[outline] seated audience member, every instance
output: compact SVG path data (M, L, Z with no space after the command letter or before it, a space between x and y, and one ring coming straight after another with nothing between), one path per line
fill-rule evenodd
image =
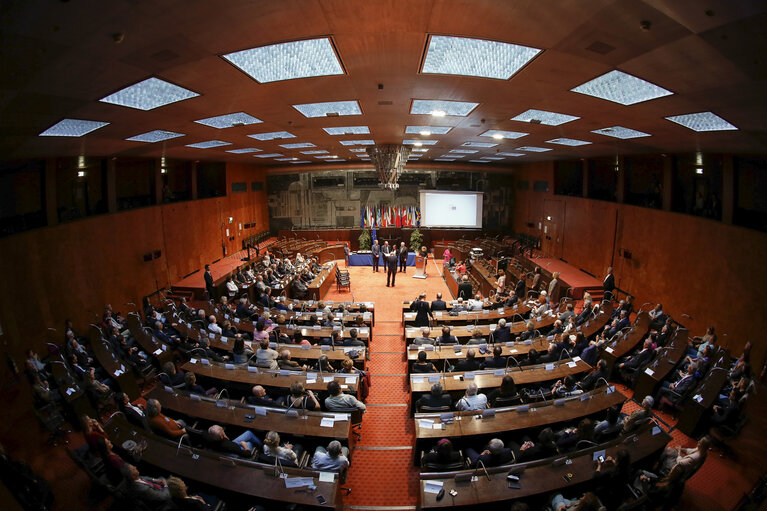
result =
M466 305L462 297L459 297L454 304L451 313L455 313L456 314L460 312L464 312L468 310Z
M232 350L233 362L236 364L242 364L247 363L250 357L253 354L252 351L247 348L242 337L238 335L235 339L234 344Z
M534 442L528 437L524 437L522 445L511 444L510 447L514 453L516 463L521 463L545 458L553 456L558 453L558 449L555 440L554 432L551 427L546 427L540 432L536 441Z
M413 344L418 345L422 345L429 344L433 345L435 343L434 339L430 338L431 331L429 327L423 327L421 331L421 336L417 337L413 340Z
M578 387L587 392L593 390L598 386L604 384L606 385L607 367L607 363L604 359L600 359L597 364L594 370L583 378L578 384Z
M547 300L547 295L545 291L541 291L537 300L535 304L532 306L530 314L531 317L538 317L549 311L550 306Z
M467 343L469 345L476 345L487 344L487 339L483 335L479 328L473 329L471 337Z
M688 392L694 387L697 382L695 376L696 364L689 364L685 375L672 383L664 381L658 393L657 398L661 407L661 401L666 400L672 405L678 405Z
M249 306L247 298L242 297L238 302L235 312L235 317L242 319L249 318L252 313L251 307Z
M442 335L436 339L436 344L441 345L449 345L458 344L458 340L455 336L451 335L451 328L445 325L442 329Z
M615 319L609 324L605 327L604 331L607 339L610 340L618 333L623 329L630 326L630 322L628 314L626 310L620 310L619 317Z
M433 466L437 471L442 467L451 465L462 462L462 457L459 451L455 450L452 443L449 439L444 438L439 440L436 446L428 452L423 455L421 459L421 467L424 468L428 465Z
M277 369L278 367L277 359L280 357L277 351L269 347L269 343L268 338L260 341L260 346L256 353L256 366L261 368L272 369Z
M184 384L184 373L177 370L175 364L170 361L164 364L162 368L165 375L160 374L159 379L166 385L175 387Z
M582 350L580 356L582 360L590 365L595 365L598 361L599 352L597 343L591 340L586 347Z
M112 392L109 386L97 380L95 376L95 369L91 366L85 374L85 387L87 392L100 403L107 401L112 397Z
M346 346L365 347L366 345L364 341L358 339L358 332L357 328L351 328L349 331L349 338L343 341L342 346Z
M492 335L492 339L493 343L504 344L512 340L511 335L510 327L508 326L505 318L501 318L498 322L497 328L493 331Z
M596 485L596 492L607 509L617 509L632 495L628 494L627 485L632 482L632 475L630 453L625 449L620 449L615 458L608 456L602 461L601 458L597 460L597 465L594 473Z
M750 355L752 343L749 340L744 347L742 354L733 364L729 374L730 384L734 386L735 382L739 381L743 378L751 378L751 372Z
M526 326L526 331L521 334L520 339L521 341L532 340L535 336L535 323L529 320Z
M559 432L556 436L556 443L559 449L563 451L571 450L579 448L578 443L582 441L593 442L594 440L594 422L587 418L585 418L580 420L576 428L569 427Z
M578 326L585 322L591 317L594 310L594 306L592 302L590 296L588 300L584 296L584 302L583 307L581 311L576 318L575 322Z
M457 363L455 367L455 371L462 371L467 372L476 371L480 369L480 364L475 358L476 354L475 349L471 348L467 350L465 359L464 359Z
M133 465L126 463L123 467L121 471L126 481L128 481L128 493L133 497L151 506L160 503L166 503L170 501L170 494L167 487L167 483L165 479L161 478L156 479L140 476L138 469Z
M651 328L657 330L661 328L665 324L667 317L666 313L663 310L663 305L659 302L648 314L651 320Z
M484 302L480 293L477 293L473 299L470 298L467 303L467 309L470 311L481 311L484 307Z
M442 300L442 293L438 292L436 295L436 300L432 301L430 307L432 312L437 311L447 311L447 306L446 302Z
M143 425L147 419L145 409L146 405L146 401L142 398L137 399L135 403L131 402L127 393L118 393L115 397L115 402L119 411L132 423L138 425Z
M337 371L331 364L329 357L326 355L321 355L318 360L316 365L315 365L314 369L322 373L333 373Z
M296 371L307 370L305 365L300 365L297 361L292 360L292 355L289 349L283 349L278 360L278 365L279 369L284 370L291 370Z
M491 407L510 406L521 404L521 398L517 390L513 377L507 373L502 379L500 387L491 391L488 396L488 401Z
M61 396L57 390L51 389L47 380L41 379L39 374L35 373L32 378L33 383L32 388L36 402L41 404L52 403L59 403L61 400Z
M147 401L146 413L148 422L152 430L161 435L170 438L175 439L186 433L184 421L178 420L173 420L162 414L162 408L160 402L154 398Z
M577 387L576 381L572 375L567 375L564 379L558 380L552 388L551 393L554 398L562 398L582 394L584 391Z
M251 457L262 444L261 440L250 430L246 430L240 435L233 440L229 439L224 430L220 425L211 425L203 436L206 446L216 451L237 456Z
M298 464L299 458L302 451L301 447L287 442L281 445L280 444L280 435L275 431L269 431L266 435L263 447L263 451L266 456L279 459L281 461L296 465Z
M565 511L569 510L586 511L598 511L602 508L596 495L592 492L587 492L579 499L566 499L561 493L554 496L551 502L551 508L555 511Z
M501 346L495 346L493 349L493 357L487 357L482 364L482 369L493 368L505 368L507 364L507 359L502 354L503 350Z
M196 379L195 373L189 371L184 375L185 381L184 389L194 394L210 396L217 393L217 388L204 389L201 385L197 384Z
M174 476L170 476L167 481L167 486L172 500L174 504L179 511L213 511L214 508L201 496L197 495L188 495L188 490L186 485L183 480ZM208 497L212 502L216 500L210 497Z
M251 391L252 395L247 397L247 402L253 405L269 407L282 407L282 405L267 395L266 390L260 385L253 386Z
M422 396L416 401L416 409L420 412L424 406L433 409L446 408L451 409L452 401L449 394L444 393L442 383L434 383L431 388L430 393Z
M483 394L478 392L477 384L472 381L468 385L464 396L456 402L455 407L456 409L461 411L472 410L481 410L487 408L487 397Z
M565 311L561 313L559 313L558 318L560 320L564 323L566 324L570 317L574 316L574 306L572 302L568 302L566 306Z
M703 436L694 448L682 448L681 446L671 447L666 447L658 463L659 471L659 475L664 476L668 475L673 469L680 469L685 473L686 477L693 475L704 463L711 445L711 439L707 436Z
M653 342L651 337L649 337L644 341L642 350L634 355L629 356L622 362L618 364L619 375L626 381L633 382L635 375L639 373L645 366L651 362L656 352L652 348Z
M349 394L342 393L340 385L336 380L328 383L327 389L330 396L325 399L325 408L329 411L335 411L356 408L365 411L366 407L364 403L360 402L357 398Z
M622 431L624 434L628 434L634 431L646 420L652 417L652 409L654 405L654 398L648 395L643 399L640 409L633 412L623 422L623 427Z
M345 471L349 466L349 462L348 457L349 453L348 448L343 447L339 441L333 440L328 445L326 449L322 446L318 446L315 451L311 463L311 468L322 471L339 472Z
M426 351L420 351L418 354L418 358L416 362L414 362L411 368L411 372L416 373L432 373L437 372L434 364L428 361Z
M481 462L486 467L492 467L499 466L511 463L514 459L514 455L511 449L504 446L503 441L497 438L493 438L488 443L484 450L478 454L473 448L466 448L466 454L470 461L472 467L476 467Z
M520 366L528 366L535 365L539 363L539 354L537 350L533 348L529 350L526 357L522 359L519 363Z
M226 285L227 293L229 298L234 298L239 290L237 284L233 281L232 277L227 277L226 280L225 287Z
M215 316L211 314L208 318L208 327L207 327L210 332L221 335L223 331L222 331L221 327L217 324L217 320Z
M320 404L315 395L310 389L305 389L302 383L298 382L293 382L290 387L290 394L285 399L285 404L288 409L317 410L320 408Z
M716 343L717 337L714 326L709 326L707 329L706 334L702 336L695 336L689 343L687 354L693 357L697 357L698 353L702 353L706 345L713 345Z
M505 299L501 304L501 307L512 307L517 304L519 300L519 296L515 289L511 289L508 295Z
M612 406L607 411L606 419L597 423L594 428L594 433L597 435L604 434L608 434L612 432L617 432L619 428L622 428L622 423L620 411L618 407Z

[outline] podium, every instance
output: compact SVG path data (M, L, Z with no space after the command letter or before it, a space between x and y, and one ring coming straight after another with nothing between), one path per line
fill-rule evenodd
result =
M427 258L416 254L415 259L415 273L412 278L419 278L423 279L427 278L426 271Z

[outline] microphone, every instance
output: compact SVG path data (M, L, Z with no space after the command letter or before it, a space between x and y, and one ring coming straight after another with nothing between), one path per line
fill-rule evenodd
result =
M483 461L478 459L477 463L473 476L476 476L480 467L480 465L488 481L491 481L491 478L487 470Z
M571 354L569 352L566 348L563 348L560 353L559 361L560 360L561 362L562 358L562 354L567 353L568 357L568 358L572 358Z
M542 388L539 388L539 392L545 404L547 404L548 403L545 397L545 395Z
M523 371L522 367L519 363L517 359L513 356L510 355L507 359L507 368L508 366L508 361L512 359L520 371L521 372Z

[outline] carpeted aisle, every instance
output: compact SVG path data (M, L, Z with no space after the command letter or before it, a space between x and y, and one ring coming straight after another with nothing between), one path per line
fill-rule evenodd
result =
M408 267L406 275L398 272L394 289L386 286L386 274L382 271L373 274L371 267L349 267L352 292L337 292L334 286L325 299L337 301L353 300L375 302L376 321L370 346L370 358L368 368L372 376L372 386L367 402L368 410L363 421L361 441L356 444L346 486L352 488L352 493L342 500L346 509L415 509L418 496L418 469L413 465L414 424L409 414L409 391L401 309L402 300L413 300L420 292L426 291L429 300L433 300L437 291L449 298L449 292L442 277L442 263L429 262L428 279L416 279L412 277L416 269ZM344 270L343 261L338 261Z

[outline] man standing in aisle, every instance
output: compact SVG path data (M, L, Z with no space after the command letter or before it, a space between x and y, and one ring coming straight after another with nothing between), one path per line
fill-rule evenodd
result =
M205 267L204 278L205 286L209 296L208 299L211 300L216 300L215 291L214 281L210 269L210 265L206 263Z
M378 273L379 259L381 251L377 238L373 243L372 248L371 246L372 257L373 271Z
M604 299L610 301L611 301L613 296L613 292L615 288L615 282L612 267L608 267L606 276L603 282Z
M384 257L385 265L387 268L387 287L389 287L391 282L391 287L395 287L395 282L398 265L398 260L397 256L396 251L393 251Z
M403 240L400 245L398 254L400 271L406 273L407 262L408 258L408 249Z

